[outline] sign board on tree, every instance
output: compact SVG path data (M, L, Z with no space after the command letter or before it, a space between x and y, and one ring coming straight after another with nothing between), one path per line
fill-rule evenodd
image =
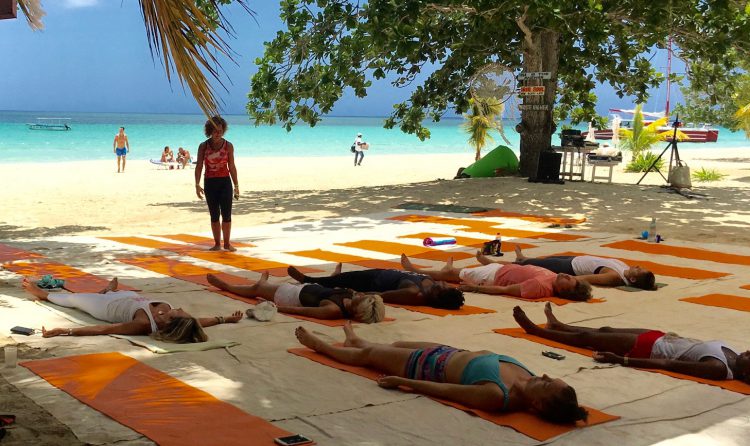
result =
M522 96L539 96L544 95L545 91L545 86L525 86L520 87L518 95Z
M547 104L520 104L519 106L518 104L518 109L522 111L545 111L549 110L549 105Z
M542 79L547 80L551 79L551 72L529 72L527 73L520 73L517 78L519 80L538 79Z

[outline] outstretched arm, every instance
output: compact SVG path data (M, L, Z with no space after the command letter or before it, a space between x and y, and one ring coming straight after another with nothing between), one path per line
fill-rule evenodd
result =
M634 367L648 369L660 369L697 377L707 379L718 380L722 380L726 379L727 373L726 367L722 362L717 359L710 359L703 361L685 361L665 359L627 358L608 352L595 352L594 359L599 362L614 363L629 367Z
M411 287L390 291L382 292L380 294L384 302L401 305L425 305L427 301L422 294L418 290L416 287Z
M150 324L139 321L129 321L131 322L80 327L74 328L55 328L48 330L43 327L42 331L43 337L70 336L91 336L115 334L126 335L147 335L151 332Z
M298 315L318 319L327 320L342 319L343 315L340 309L334 304L332 305L326 305L318 307L302 307L280 306L277 307L279 312Z
M515 285L503 286L497 286L463 285L459 286L460 291L471 292L496 295L508 295L517 297L521 297L521 288L520 284L513 284Z
M224 323L236 323L242 319L242 312L238 310L233 313L229 316L219 316L204 318L198 318L199 322L202 327L208 327Z
M488 411L498 411L502 409L503 405L503 396L500 390L495 391L490 386L482 384L476 385L468 385L432 382L428 381L416 380L395 376L386 376L378 379L378 383L381 387L388 388L395 388L399 386L403 386L408 387L419 393L430 396L456 402L468 407Z
M622 279L616 271L609 271L604 273L598 274L582 275L576 276L576 279L586 281L592 285L603 286L616 286L627 285Z

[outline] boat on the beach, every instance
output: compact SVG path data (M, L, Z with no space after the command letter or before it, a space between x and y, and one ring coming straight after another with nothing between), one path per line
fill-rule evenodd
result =
M27 127L31 130L42 130L63 131L67 131L73 129L69 124L72 118L45 118L41 117L37 118L37 122L33 123L26 123Z
M692 124L685 126L680 122L678 125L678 130L689 138L679 141L694 143L717 142L718 138L719 130L707 124L696 126ZM611 140L613 133L612 124L609 128L598 130L594 130L594 138L601 140ZM641 112L644 116L653 119L644 119L643 123L645 127L658 119L665 117L665 112ZM610 109L613 118L610 122L614 122L615 118L621 115L634 115L636 110L620 109ZM619 128L631 128L632 124L632 119L620 119ZM661 132L667 132L672 130L672 126L663 126L658 129ZM588 132L582 133L585 137Z

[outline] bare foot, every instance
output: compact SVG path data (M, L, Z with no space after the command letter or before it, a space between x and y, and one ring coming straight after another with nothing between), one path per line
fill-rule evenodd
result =
M325 344L323 341L308 331L304 327L300 326L295 330L295 335L301 344L313 350L318 351L320 350L321 346Z
M493 263L494 262L490 259L489 259L484 255L482 253L479 249L476 254L476 260L480 262L481 264L486 265Z
M209 251L221 251L221 246L219 244L215 244L213 247L209 248Z
M453 267L453 258L451 257L449 257L445 265L441 270L443 272L448 272L452 271Z
M224 249L231 252L237 251L237 249L235 247L228 243L225 243L224 245Z
M343 328L346 338L343 346L350 347L363 347L366 342L362 339L357 336L350 321L347 320L344 325Z
M527 333L532 334L536 333L539 327L538 327L529 319L525 313L518 305L513 308L513 316L516 321Z
M402 253L401 255L401 259L400 261L402 266L406 271L417 272L417 270L406 255Z
M26 277L22 281L22 285L23 289L36 297L40 300L47 301L48 292L38 287L35 282Z
M117 290L119 283L118 284L118 279L119 278L115 277L108 283L109 284L98 293L103 294L104 294L108 292L115 291Z
M341 274L342 270L342 264L340 261L336 266L332 275L337 275Z
M216 276L216 275L209 273L206 276L206 278L209 283L217 288L225 290L227 289L228 285L226 282Z
M528 258L523 255L521 248L519 247L521 246L515 245L514 249L516 256L516 258L515 263L519 263L527 259Z
M295 267L293 266L289 266L287 270L289 276L301 283L305 283L306 281L306 276Z
M264 271L256 284L257 285L263 284L264 283L268 281L269 277L269 273L268 271Z
M551 305L550 301L545 304L544 312L547 319L546 328L554 329L562 325L558 319L554 315L552 311Z

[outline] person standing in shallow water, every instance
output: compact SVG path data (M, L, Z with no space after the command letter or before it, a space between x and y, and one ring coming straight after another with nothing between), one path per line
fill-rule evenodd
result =
M208 139L199 145L195 173L195 183L196 193L199 199L203 199L204 193L210 214L212 232L215 244L210 250L215 251L221 250L221 240L223 234L223 247L229 251L237 251L230 243L231 227L232 198L239 199L239 187L234 159L234 149L232 144L223 138L228 127L226 121L219 116L215 116L206 121L203 131ZM200 185L201 174L205 166L204 187Z
M116 154L117 160L118 173L125 171L126 157L127 153L130 151L128 138L125 132L125 127L120 127L118 132L115 136L113 144L114 153Z

